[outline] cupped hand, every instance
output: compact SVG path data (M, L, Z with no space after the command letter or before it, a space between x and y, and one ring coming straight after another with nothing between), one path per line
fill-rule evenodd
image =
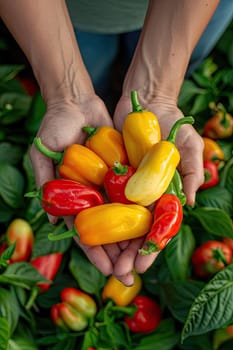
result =
M81 127L89 125L94 126L108 125L112 126L112 121L104 104L95 94L84 98L81 103L77 104L69 102L69 103L62 101L49 106L40 126L37 136L41 138L42 143L50 149L54 151L61 152L68 146L74 143L82 144L86 136ZM92 247L86 246L79 244L78 238L75 239L85 253L88 258L104 275L110 275L113 271L114 265L121 252L120 247L116 244ZM47 181L55 177L56 171L56 166L53 161L38 151L34 145L31 145L30 155L35 175L37 188ZM73 224L73 217L66 217L65 221L68 228L71 228ZM56 218L49 217L51 223L56 223Z
M181 175L183 184L183 189L187 199L187 204L194 205L196 191L203 182L204 178L203 163L203 141L193 126L187 124L182 126L178 132L176 140L176 145L180 153L181 159L179 166L179 171ZM149 255L145 256L139 254L138 251L141 247L145 248L145 242L142 238L129 241L121 254L118 258L114 268L114 275L129 285L133 283L133 275L132 270L134 269L139 273L144 273L152 264L160 252L153 253ZM162 139L166 139L174 123L179 119L184 117L184 116L180 109L172 102L158 98L149 103L144 102L139 100L144 109L150 110L152 112L156 115L159 121L161 129L161 135ZM115 127L119 130L122 130L122 125L127 114L132 111L131 101L129 96L122 96L117 105L113 119Z

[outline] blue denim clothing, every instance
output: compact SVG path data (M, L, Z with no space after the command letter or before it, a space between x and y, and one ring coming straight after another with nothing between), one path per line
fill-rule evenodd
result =
M97 93L104 98L111 93L111 82L113 78L118 80L120 85L122 76L120 72L125 72L130 62L139 37L140 31L135 31L122 34L100 34L83 32L75 28L75 32L83 59L92 80ZM233 0L221 0L212 18L192 54L186 74L187 78L208 55L233 19ZM121 65L121 70L118 71L114 64L119 61Z

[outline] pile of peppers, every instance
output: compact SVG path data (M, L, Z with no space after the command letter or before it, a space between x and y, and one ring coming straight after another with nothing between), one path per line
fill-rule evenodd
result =
M70 145L62 152L56 152L47 148L38 137L34 138L34 143L38 150L48 157L56 161L58 177L46 182L39 190L25 194L26 196L39 198L42 208L49 214L57 217L74 216L74 224L72 229L60 234L49 234L48 237L51 241L73 236L78 236L80 243L92 246L113 243L144 236L146 244L145 248L139 250L139 254L149 254L164 249L171 238L179 232L183 217L182 207L185 203L186 199L182 189L182 182L177 167L180 161L180 154L175 145L176 135L180 127L184 124L193 124L194 120L192 117L185 117L177 121L173 126L167 139L162 141L159 122L155 114L150 111L143 109L139 103L136 91L131 91L132 112L127 115L121 132L110 126L93 127L88 125L82 128L87 138L83 145L75 144Z

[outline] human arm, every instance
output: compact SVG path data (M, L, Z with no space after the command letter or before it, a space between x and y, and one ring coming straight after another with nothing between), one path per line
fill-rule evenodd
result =
M113 125L111 120L104 104L95 93L88 73L83 63L64 0L42 0L38 1L24 0L6 1L0 0L0 15L10 31L24 52L31 65L35 76L39 84L42 95L46 104L46 111L37 135L47 147L55 151L63 151L65 147L73 143L82 143L85 135L82 131L82 127L90 124L94 126L105 125ZM108 275L112 273L114 263L120 251L117 244L109 247L96 247L92 249L86 246L81 246L88 257L104 274ZM55 177L55 166L51 160L32 147L30 153L38 189L47 180ZM66 222L70 229L72 225L72 218L67 218ZM54 217L49 219L54 222Z
M130 99L130 92L135 89L138 93L139 101L142 106L156 114L160 123L163 139L167 137L172 126L176 120L183 117L183 112L176 106L180 90L192 52L195 46L213 14L219 1L205 1L201 0L193 1L183 0L179 1L167 0L151 0L136 50L124 81L121 98L118 103L114 116L114 123L117 128L121 129L125 117L132 109ZM192 126L183 124L178 133L176 142L181 156L179 170L182 176L183 186L187 199L187 204L194 205L195 201L195 193L204 180L203 163L202 155L203 151L203 143L201 138ZM138 250L143 244L143 240L131 241L129 247L120 255L114 270L116 276L121 276L123 269L126 276L128 270L128 282L133 276L130 272L134 267L140 273L145 272L159 254L155 253L149 256L142 256L138 254Z

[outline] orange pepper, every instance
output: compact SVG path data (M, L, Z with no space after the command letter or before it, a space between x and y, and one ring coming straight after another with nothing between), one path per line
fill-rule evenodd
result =
M215 141L210 138L206 137L202 137L202 138L204 142L204 146L203 157L204 161L211 161L219 165L221 161L224 161L224 154L221 148L216 141Z
M80 243L91 246L101 245L106 244L119 242L125 240L141 237L149 231L152 223L152 214L148 208L135 204L111 203L106 203L90 208L84 209L75 217L73 229L67 231L56 235L50 233L47 237L51 240L59 240L77 235L80 239Z
M108 167L104 161L94 152L83 145L77 144L73 144L67 147L64 152L55 152L50 150L45 146L41 142L40 137L35 137L34 142L35 146L45 155L57 161L58 163L58 167L59 175L64 178L75 180L81 183L89 186L94 185L99 186L103 185L105 175L108 171Z
M102 158L109 167L112 167L116 161L120 162L122 164L128 164L128 159L126 151L124 144L123 138L120 132L112 127L108 126L95 127L85 126L82 130L88 133L87 139L84 145L93 151Z

